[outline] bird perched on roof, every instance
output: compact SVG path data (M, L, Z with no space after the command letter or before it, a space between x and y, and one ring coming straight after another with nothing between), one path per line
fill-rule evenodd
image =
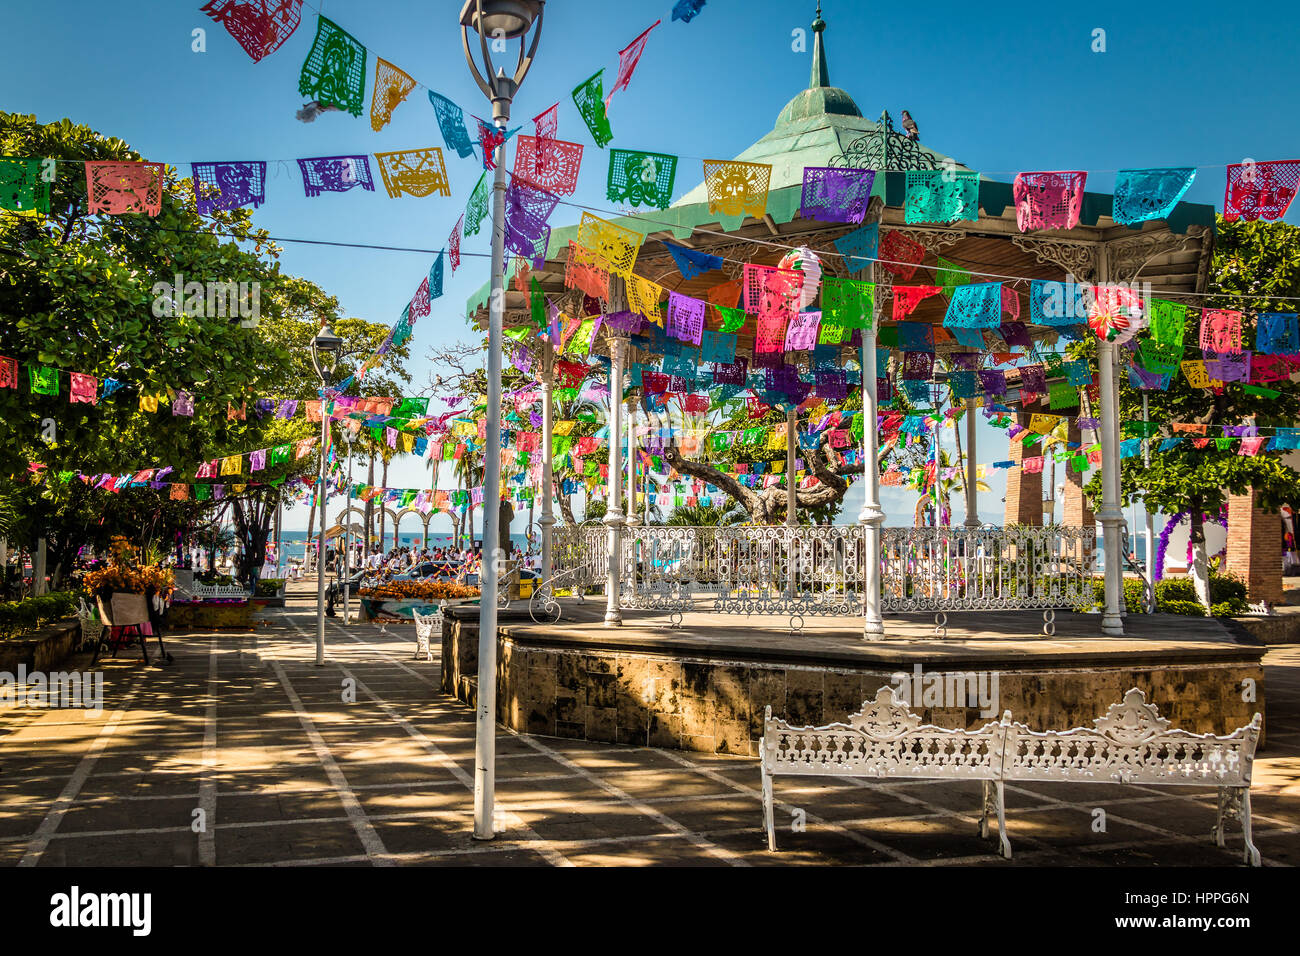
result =
M915 141L919 141L919 131L916 124L907 110L903 110L901 114L901 124L905 132L908 139Z

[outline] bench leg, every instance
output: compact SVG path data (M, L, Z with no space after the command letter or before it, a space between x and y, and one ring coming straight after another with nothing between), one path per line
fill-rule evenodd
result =
M982 790L982 804L981 815L979 825L979 834L982 839L987 839L989 835L988 818L990 809L993 805L992 794L992 781L988 780L984 780Z
M762 769L762 798L764 818L767 835L768 849L774 853L777 849L775 835L772 778L764 765Z
M1008 860L1012 858L1012 849L1006 830L1004 806L1004 784L1002 780L994 781L999 832L1000 852L1003 857Z
M1232 799L1229 789L1221 786L1217 793L1217 816L1214 831L1215 842L1218 847L1225 847L1225 817Z
M1260 854L1253 841L1250 795L1248 787L1241 789L1241 821L1243 829L1244 853L1245 861L1252 866L1257 867L1261 866Z

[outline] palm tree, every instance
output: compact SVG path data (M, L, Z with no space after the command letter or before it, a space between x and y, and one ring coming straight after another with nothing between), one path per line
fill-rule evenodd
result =
M950 498L955 493L965 491L965 471L960 466L960 458L956 475L943 477L943 471L951 466L951 460L946 451L940 450L938 472L938 491L942 506L941 524L947 526L951 520ZM914 513L914 527L924 527L924 511L935 503L935 488L933 484L928 484L918 488L918 498ZM981 480L976 481L976 491L992 491L989 485Z
M663 524L670 526L716 527L739 524L748 520L748 514L732 499L726 504L717 504L686 506L674 509Z

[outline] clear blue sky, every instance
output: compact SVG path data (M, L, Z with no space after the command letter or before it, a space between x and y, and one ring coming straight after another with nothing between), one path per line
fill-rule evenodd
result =
M831 82L849 91L866 117L909 109L927 144L986 174L1008 179L1018 170L1085 169L1091 190L1109 191L1116 168L1300 158L1300 128L1293 103L1296 18L1284 13L1270 20L1202 0L1181 4L881 4L828 0L823 5ZM309 126L296 121L298 74L315 33L315 10L304 6L303 24L279 51L255 65L224 30L199 12L200 0L105 5L87 0L5 0L2 16L8 42L0 66L2 107L52 121L66 117L127 141L149 159L183 166L193 160L284 159L254 220L274 235L441 249L481 171L477 160L447 155L453 198L388 199L382 188L305 199L294 158L442 145L433 110L421 88L411 94L382 132L372 132L367 115L326 114ZM808 28L815 4L804 0L712 0L690 24L670 21L672 0L550 0L537 63L515 102L515 125L560 101L559 136L587 144L577 201L603 207L607 157L594 146L568 95L573 86L604 66L607 90L617 68L617 50L660 17L629 89L616 93L609 112L616 146L680 154L677 196L700 181L699 157L732 157L770 130L781 107L808 82L809 53L792 51L792 30ZM310 0L369 49L367 103L376 54L475 113L489 116L490 108L470 77L460 48L456 0ZM282 265L338 295L346 313L387 323L395 320L432 262L432 255L286 245ZM487 280L488 259L467 256L432 313L415 327L410 370L417 387L428 379L426 355L431 344L469 338L462 312L466 297ZM1186 199L1221 205L1224 173L1203 168ZM427 483L424 463L403 455L390 471L390 486ZM891 523L910 523L911 493L884 488ZM982 427L980 461L1005 458L1005 439ZM1002 476L994 475L994 492L981 496L982 517L1001 519ZM207 29L207 52L191 52L191 30ZM465 253L486 253L487 230L463 245ZM1106 30L1106 53L1092 52L1094 29ZM306 527L306 509L299 508L287 526ZM852 493L844 513L856 516L862 497ZM561 206L552 221L561 225L577 212Z

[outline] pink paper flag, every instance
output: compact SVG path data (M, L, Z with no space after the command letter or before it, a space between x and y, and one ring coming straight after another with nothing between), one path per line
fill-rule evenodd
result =
M625 89L638 63L651 31L658 26L661 20L658 20L648 28L619 53L619 66L616 79L605 99L606 110L614 93L620 89Z

